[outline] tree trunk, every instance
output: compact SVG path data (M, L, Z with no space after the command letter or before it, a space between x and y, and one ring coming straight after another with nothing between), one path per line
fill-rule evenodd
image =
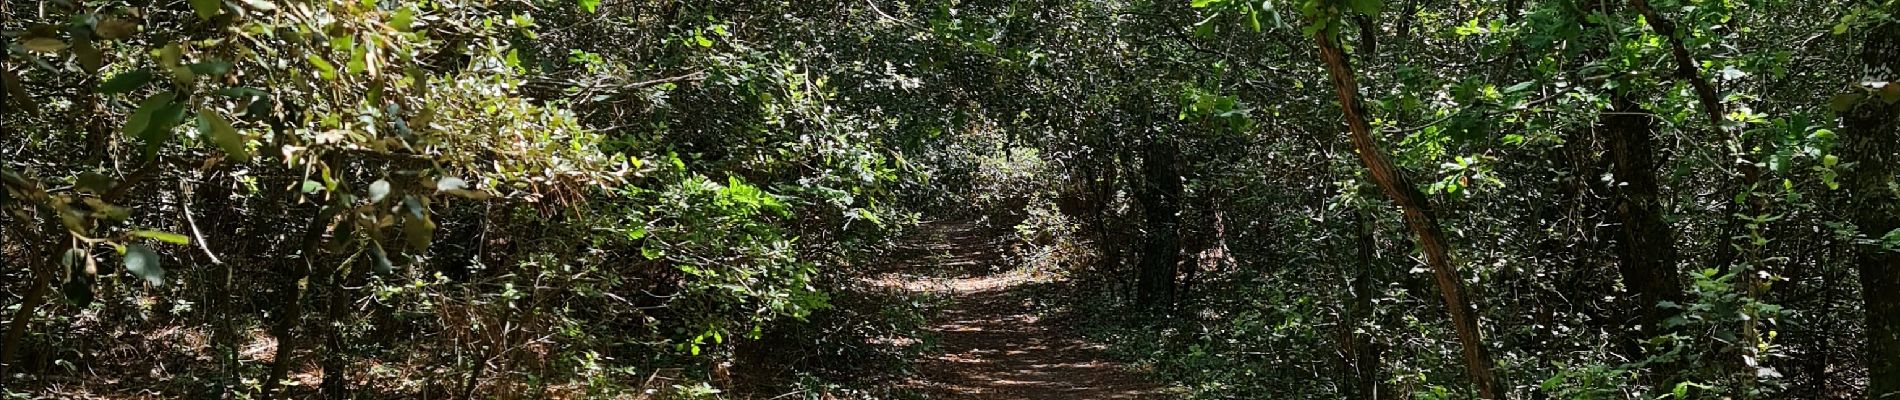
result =
M1382 390L1379 385L1383 380L1382 349L1374 342L1370 332L1363 332L1358 329L1373 315L1373 299L1375 290L1373 276L1376 269L1374 253L1376 246L1370 212L1361 210L1357 214L1357 234L1353 244L1357 258L1349 284L1351 295L1346 308L1346 323L1342 324L1344 344L1344 353L1352 386L1348 386L1350 399L1378 400L1392 396Z
M1445 303L1461 345L1466 370L1481 396L1488 399L1502 398L1504 386L1494 372L1492 363L1481 337L1479 322L1465 296L1461 277L1449 256L1448 241L1425 197L1404 175L1376 143L1357 96L1356 77L1343 52L1325 32L1319 32L1315 37L1337 93L1354 147L1373 181L1401 210L1404 220L1416 236Z
M1844 113L1842 142L1838 152L1842 162L1856 164L1845 176L1846 210L1853 212L1852 218L1861 233L1877 240L1883 236L1900 229L1900 196L1891 187L1900 171L1900 111L1900 103L1886 101L1877 93L1858 100L1854 108ZM1900 253L1875 244L1857 247L1854 262L1859 272L1865 313L1868 379L1868 399L1900 399L1900 288ZM1866 38L1861 54L1864 70L1861 82L1886 82L1885 90L1895 90L1900 83L1900 23L1890 21L1872 29Z
M1184 189L1176 164L1178 149L1165 138L1155 138L1148 144L1142 166L1145 187L1140 191L1147 230L1138 272L1138 302L1150 310L1170 310L1173 303L1180 249L1179 224L1180 198Z
M1676 265L1677 257L1673 230L1664 219L1657 178L1653 131L1655 122L1622 92L1611 96L1612 112L1602 115L1601 120L1617 184L1611 186L1616 193L1615 213L1621 226L1617 248L1618 266L1622 281L1627 289L1635 293L1638 304L1637 323L1641 326L1626 345L1629 356L1640 356L1641 344L1650 337L1661 333L1660 324L1673 313L1657 305L1664 301L1680 303L1684 297L1684 291Z
M325 206L320 209L307 224L301 240L301 257L289 265L293 272L286 283L283 311L272 333L276 338L278 346L267 378L262 384L260 399L270 400L283 379L287 377L289 367L294 364L295 349L299 343L294 331L301 321L303 310L302 299L312 270L311 264L315 262L320 248L319 244L328 223L340 211L335 207Z

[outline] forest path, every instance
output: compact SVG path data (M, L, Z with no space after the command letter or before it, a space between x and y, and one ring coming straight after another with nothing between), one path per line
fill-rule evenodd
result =
M879 285L944 296L951 302L929 323L939 338L937 356L919 361L919 376L907 385L935 399L1088 400L1161 398L1159 387L1121 364L1109 360L1103 347L1035 315L1032 287L1049 279L1007 264L1003 235L972 222L942 222L928 224L904 243L896 261L898 268L879 277Z

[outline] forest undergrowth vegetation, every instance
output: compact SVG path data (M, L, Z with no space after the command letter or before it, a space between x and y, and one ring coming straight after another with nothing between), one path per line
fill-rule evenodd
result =
M1050 324L1016 332L1087 337L1181 397L1200 399L1897 399L1900 381L1900 0L850 0L428 0L424 1L50 0L1 2L0 227L0 398L335 398L920 399L918 362L940 356L941 315L971 294L904 290L879 281L894 274L1033 275L992 305L1031 304ZM919 243L939 245L958 254L920 254ZM935 259L979 258L952 271Z

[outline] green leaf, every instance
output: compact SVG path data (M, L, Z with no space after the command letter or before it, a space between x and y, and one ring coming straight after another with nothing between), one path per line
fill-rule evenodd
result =
M127 270L136 276L144 279L153 286L165 286L165 271L162 267L158 255L150 249L137 243L123 246L124 259Z
M23 40L21 44L26 49L30 51L45 53L55 53L66 49L70 46L66 42L53 38L39 37L41 38L32 38Z
M142 138L151 126L156 114L169 105L175 96L173 92L164 92L152 95L143 100L127 120L123 126L122 132L128 135Z
M270 94L260 89L249 87L243 87L229 87L217 90L215 94L240 100L261 97L265 97Z
M166 232L146 230L136 230L132 232L135 236L157 240L163 242L181 245L189 245L190 241L188 237L178 234Z
M88 191L95 194L102 194L108 192L112 187L116 185L116 180L109 176L96 172L89 172L80 173L76 179L75 188L84 191Z
M1864 96L1858 93L1839 94L1831 98L1829 103L1830 109L1838 113L1844 113L1852 110L1860 101Z
M404 7L396 12L391 18L390 25L400 32L411 32L414 20L414 10L408 7Z
M323 184L314 180L309 180L307 179L302 182L300 189L301 192L307 194L313 194L324 188Z
M306 60L319 70L319 76L326 80L332 80L336 79L336 67L325 59L314 54L306 54Z
M1380 13L1383 8L1383 4L1382 0L1347 0L1348 5L1352 10L1368 16L1375 16Z
M240 162L248 162L251 155L245 143L245 137L240 133L224 118L212 110L202 107L198 112L198 127L201 137L212 143L234 160Z
M601 0L579 0L578 5L584 10L589 13L596 13Z
M414 196L405 196L404 203L410 212L403 223L404 234L409 246L416 251L423 251L430 247L432 240L432 236L436 226L428 216L427 206L423 204L421 199Z
M222 0L190 0L190 5L198 16L203 19L209 19L222 14Z
M103 67L103 55L101 51L93 45L92 40L83 36L74 40L73 51L75 57L87 74L94 74Z
M97 87L96 91L103 94L113 94L129 92L143 86L153 78L152 70L141 68L116 75L109 79L103 82Z
M1503 91L1506 93L1515 93L1522 92L1531 88L1535 83L1534 81L1528 81L1524 82L1521 82L1508 87Z
M174 102L165 104L150 118L147 129L139 137L145 140L148 152L149 151L170 140L172 128L183 122L186 112L183 104Z

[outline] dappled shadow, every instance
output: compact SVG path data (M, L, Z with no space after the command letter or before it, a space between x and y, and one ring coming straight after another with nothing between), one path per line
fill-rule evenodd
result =
M907 243L906 248L928 251L927 255L892 261L909 266L886 279L887 284L949 296L953 301L932 323L939 337L940 355L922 362L920 378L911 385L937 399L1159 399L1157 387L1120 364L1108 360L1102 347L1036 317L1029 291L1041 280L1035 274L1005 267L1004 250L994 231L986 231L975 225L943 223L930 226L921 243Z

